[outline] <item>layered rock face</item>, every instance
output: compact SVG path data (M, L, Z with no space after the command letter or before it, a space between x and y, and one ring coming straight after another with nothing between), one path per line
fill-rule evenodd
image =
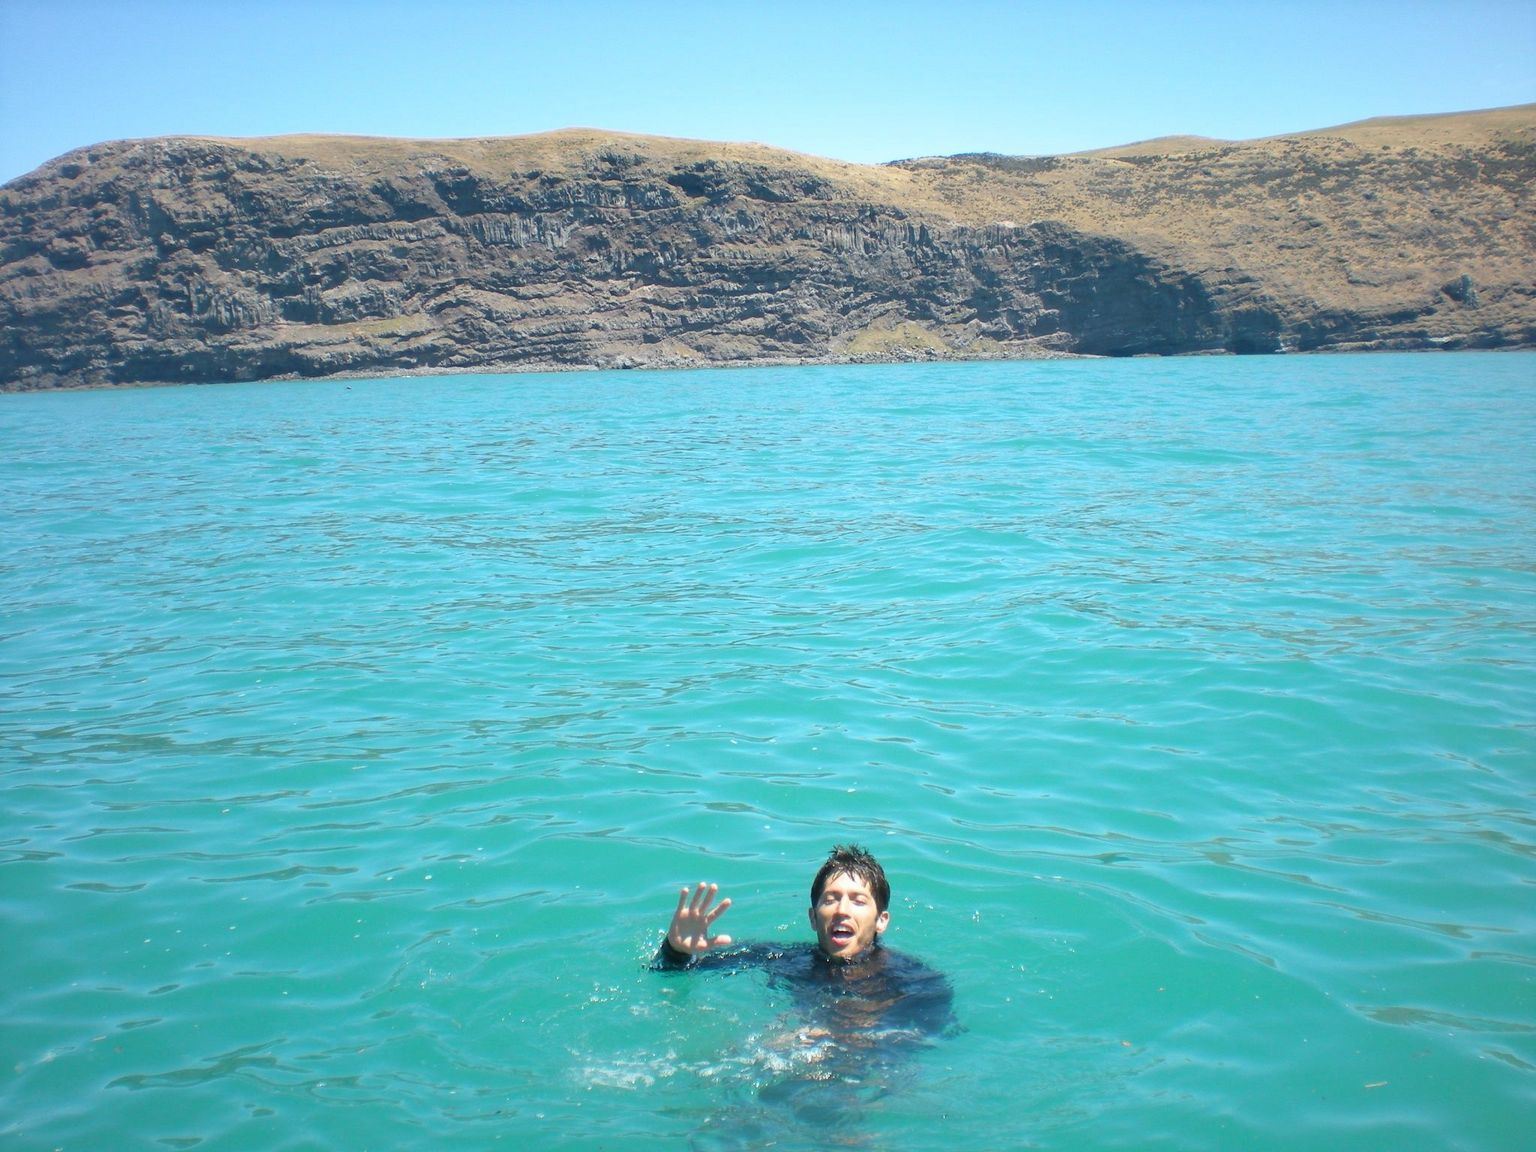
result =
M578 132L482 141L405 141L315 137L241 141L182 138L107 144L71 153L0 189L0 386L8 389L392 372L1092 354L1121 355L1357 348L1526 346L1536 343L1536 227L1529 192L1536 146L1536 108L1382 123L1247 144L1181 140L1064 158L947 157L872 168L753 147Z

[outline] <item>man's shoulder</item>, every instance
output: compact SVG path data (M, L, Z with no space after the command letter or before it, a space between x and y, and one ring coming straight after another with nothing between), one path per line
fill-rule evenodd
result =
M945 974L914 955L878 944L873 954L845 969L839 963L830 961L811 943L748 943L692 956L677 952L664 942L650 965L654 970L667 971L691 970L731 973L752 969L763 969L784 974L821 971L829 976L841 970L854 977L865 963L875 963L884 978L912 991L947 992L950 984Z
M909 987L948 991L949 978L940 970L914 955L891 948L882 947L885 969L891 979Z
M889 957L889 962L903 970L915 974L929 974L939 977L944 976L941 971L927 962L911 953L892 948L883 947L882 951Z

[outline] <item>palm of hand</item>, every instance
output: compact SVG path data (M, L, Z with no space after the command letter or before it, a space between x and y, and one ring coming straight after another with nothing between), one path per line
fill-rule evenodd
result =
M729 897L713 904L719 885L700 883L691 894L686 887L681 890L677 906L667 936L669 945L678 952L696 954L718 947L728 946L733 940L727 935L709 935L714 921L728 909L731 903Z

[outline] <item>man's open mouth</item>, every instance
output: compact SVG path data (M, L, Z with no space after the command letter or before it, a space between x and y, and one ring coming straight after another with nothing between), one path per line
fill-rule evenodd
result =
M855 938L856 932L852 925L846 924L838 924L831 927L828 934L830 939L840 944L848 943Z

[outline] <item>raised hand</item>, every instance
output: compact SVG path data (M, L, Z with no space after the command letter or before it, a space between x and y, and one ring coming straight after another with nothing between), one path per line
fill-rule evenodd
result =
M697 955L713 948L728 946L733 942L729 935L710 936L711 925L732 905L729 897L713 904L718 891L718 884L700 882L691 894L687 886L681 889L676 909L667 933L668 945L677 952L687 955Z

